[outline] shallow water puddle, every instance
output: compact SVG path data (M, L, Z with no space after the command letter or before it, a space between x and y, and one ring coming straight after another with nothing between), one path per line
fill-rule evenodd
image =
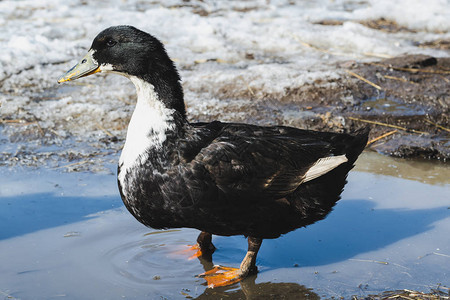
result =
M259 274L241 283L228 287L211 290L205 287L204 280L194 276L212 267L212 263L196 259L189 260L190 253L186 246L195 242L198 231L190 229L156 231L145 227L136 221L123 207L117 192L115 175L81 173L62 173L58 170L0 169L2 180L0 184L0 294L11 299L143 299L183 299L187 298L212 299L222 296L228 299L249 299L268 294L287 298L347 297L403 288L427 291L439 284L449 286L450 242L450 211L449 188L450 168L443 164L397 160L370 152L363 155L351 175L342 199L326 219L306 228L299 229L275 240L265 240L258 256ZM242 237L213 237L217 250L213 256L214 263L238 267L246 251L246 240Z
M363 102L362 107L365 112L361 112L361 114L366 115L371 115L388 114L394 116L403 117L407 117L422 116L426 114L426 110L423 107L416 103L412 104L404 103L406 101L403 101L394 97L386 97L383 92L381 95L375 98L371 98Z

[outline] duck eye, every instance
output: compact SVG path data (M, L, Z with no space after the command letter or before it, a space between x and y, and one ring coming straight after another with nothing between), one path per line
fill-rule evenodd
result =
M106 43L107 46L110 47L114 46L117 42L115 40L111 39L109 39Z

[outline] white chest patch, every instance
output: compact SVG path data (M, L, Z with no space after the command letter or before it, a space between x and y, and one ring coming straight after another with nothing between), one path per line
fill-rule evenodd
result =
M119 164L121 167L118 178L123 187L126 172L137 163L142 162L148 159L147 150L153 148L157 150L161 148L162 144L166 139L166 131L174 129L173 116L174 110L166 108L164 104L158 99L158 96L154 89L153 85L136 77L130 76L129 78L136 87L137 95L137 103L129 124L125 143L120 157Z

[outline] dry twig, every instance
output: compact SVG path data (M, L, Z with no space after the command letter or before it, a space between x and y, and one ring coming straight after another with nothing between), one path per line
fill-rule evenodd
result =
M97 127L107 134L108 136L113 137L115 136L100 124L101 123L96 122Z
M332 51L318 47L316 46L303 41L297 35L293 34L290 35L301 44L306 47L313 49L320 52L337 56L345 56L355 58L361 58L365 56L367 57L388 58L392 58L392 56L385 54L380 54L368 52L361 53L363 54L363 56L350 53Z
M384 261L371 260L365 259L350 259L348 260L354 261L367 262L371 262L380 264L389 265L389 263Z
M396 67L388 65L386 65L378 63L368 62L367 64L371 65L378 66L385 68L390 69L401 71L405 71L413 73L418 73L422 72L423 73L442 74L450 74L450 70L432 70L424 69L408 68Z
M355 55L347 53L336 52L330 51L326 49L320 48L314 45L307 43L303 41L297 36L294 34L292 34L293 38L298 41L298 42L304 46L315 50L321 52L328 54L339 56L346 56L355 57Z
M346 70L346 72L355 77L365 82L379 90L382 90L382 88L378 85L361 76L362 75L359 75L349 70Z
M41 136L44 136L45 134L42 128L37 120L33 122L32 123L36 125Z
M74 167L72 166L87 164L85 163L89 163L89 161L87 160L83 160L85 161L81 161L65 165L56 167L54 169L65 168Z
M422 69L408 68L392 67L394 70L405 71L413 73L418 73L420 72L424 73L441 74L450 74L450 71L448 70L432 70Z
M10 124L29 125L36 125L37 128L41 136L44 136L45 134L43 128L42 128L37 120L33 121L28 121L21 119L11 119L13 120L5 119L0 119L0 124Z
M406 80L408 79L393 76L385 75L384 76L385 78L394 80L401 81L407 83L415 84L417 85L418 83L412 81Z
M442 79L448 83L450 83L450 80L447 78L441 75L439 75Z
M447 128L442 126L442 125L437 124L427 119L425 119L425 121L431 124L440 129L444 130L448 132L450 132L450 129Z
M244 82L248 90L253 97L255 97L256 96L254 92L250 86L249 86L247 82Z
M404 131L411 132L419 134L424 134L428 135L429 133L416 130L412 129L408 129L400 126L394 125L389 124L376 121L374 121L362 119L351 117L347 117L352 120L357 121L373 124L383 126L399 129Z
M394 130L389 132L388 132L382 135L367 142L367 143L366 147L371 145L372 144L377 141L393 134L397 132L398 132L398 130Z
M439 256L449 257L450 259L450 255L440 253L434 252L431 253Z
M376 57L378 58L382 58L386 59L393 58L393 56L387 54L383 54L368 52L367 52L362 53L366 56Z
M11 120L7 119L0 119L0 123L11 124L17 124L15 123L23 124L28 123L24 120L20 119L15 119Z

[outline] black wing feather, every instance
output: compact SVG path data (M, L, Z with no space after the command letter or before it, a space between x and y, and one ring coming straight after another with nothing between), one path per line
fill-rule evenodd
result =
M281 198L293 192L301 184L307 170L320 158L333 155L333 148L330 143L309 132L286 127L262 127L240 124L225 124L216 139L212 140L210 144L203 148L193 160L198 164L203 165L220 189L229 195L238 194L242 197L245 193L253 196L258 195L265 198Z

